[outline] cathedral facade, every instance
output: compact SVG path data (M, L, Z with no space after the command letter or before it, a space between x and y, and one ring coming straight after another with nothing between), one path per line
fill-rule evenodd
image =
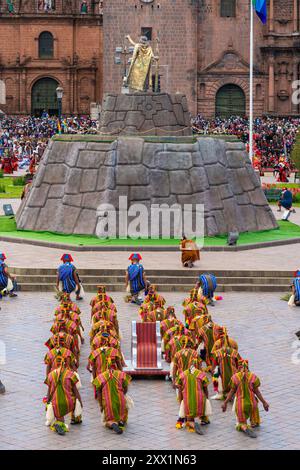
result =
M130 59L129 43L125 37L129 34L135 42L142 34L150 39L154 53L160 57L158 70L154 65L152 72L154 81L158 74L160 90L172 93L183 93L187 95L191 113L211 117L216 115L249 114L249 74L250 0L51 0L0 0L0 40L3 45L0 52L0 78L6 83L6 111L12 113L39 113L44 105L50 109L44 97L48 86L53 96L54 82L64 89L63 113L87 113L91 102L100 102L105 92L120 92L124 74ZM268 0L268 22L264 26L255 15L254 22L254 111L256 115L299 115L299 105L292 101L293 87L299 78L300 48L299 12L300 0ZM8 11L11 2L15 12Z
M6 93L6 104L0 108L10 114L30 114L39 115L45 110L52 114L58 113L58 103L56 95L56 87L63 88L62 112L66 114L88 114L90 110L90 103L100 101L102 94L102 2L75 0L0 0L0 80L5 83Z

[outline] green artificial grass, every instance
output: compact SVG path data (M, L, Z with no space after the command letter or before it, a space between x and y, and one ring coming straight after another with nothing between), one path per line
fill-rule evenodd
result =
M292 189L296 188L300 188L300 183L263 183L263 185L266 184L271 185L271 187L267 189L275 189L288 188L292 188Z
M13 177L5 177L0 179L0 187L4 187L5 188L5 192L0 192L0 198L3 199L16 198L20 198L23 190L23 186L14 186L13 183Z
M130 239L100 239L95 236L79 235L66 235L57 233L45 232L38 232L17 230L14 218L0 216L0 237L2 236L49 242L79 246L135 246L139 247L154 246L179 246L179 240L175 239L163 239L159 240L145 239L134 240ZM290 222L278 221L279 229L256 232L250 232L241 234L238 241L238 245L253 244L257 243L291 239L292 238L300 238L300 227ZM204 246L226 246L227 242L227 235L213 237L205 237Z
M197 139L209 138L210 137L217 139L224 140L230 142L240 142L240 140L234 136L228 135L224 135L194 134L187 136L168 136L160 135L158 136L148 135L145 133L138 135L139 138L143 138L145 142L154 143L188 144L193 144L197 142ZM93 134L57 134L52 137L52 141L71 142L111 143L120 137L123 139L130 139L136 136L121 136L115 135Z

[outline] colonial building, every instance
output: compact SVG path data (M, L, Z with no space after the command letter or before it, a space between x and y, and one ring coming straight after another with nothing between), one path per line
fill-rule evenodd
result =
M58 84L64 88L63 113L88 113L91 102L101 101L104 92L120 92L125 69L128 65L128 41L124 38L128 33L136 42L140 35L146 35L151 40L154 51L160 56L159 69L159 81L161 90L171 93L181 92L187 95L191 112L211 116L249 113L249 72L250 0L25 0L0 0L0 79L5 81L6 89L6 111L12 113L40 113L43 108L56 112L57 106L54 91ZM299 14L300 0L268 0L268 23L264 26L255 15L254 45L254 114L293 115L299 114L299 105L292 101L293 85L299 78L300 46Z
M90 112L90 103L100 100L102 92L102 21L101 2L94 1L68 0L0 0L0 80L4 80L6 87L6 105L1 105L1 109L9 113L20 114L39 114L45 109L50 113L57 113L58 107L55 90L59 86L64 89L63 104L63 112L69 114L78 113L85 114Z
M122 45L125 35L129 33L136 39L142 34L147 34L155 47L156 39L159 38L161 89L172 93L185 92L189 100L190 110L194 113L199 112L207 116L219 115L244 114L248 112L249 102L249 72L250 0L105 0L104 5L104 91L117 90L120 83L120 66L114 64L114 47ZM292 83L299 79L300 45L299 20L299 0L269 0L268 5L268 23L264 26L256 16L254 36L255 44L254 59L255 63L254 78L254 108L257 115L264 113L279 115L299 114L299 106L292 103Z

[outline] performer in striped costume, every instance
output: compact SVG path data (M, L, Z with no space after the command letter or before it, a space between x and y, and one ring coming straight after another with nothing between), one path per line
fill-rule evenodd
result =
M263 397L259 389L260 385L260 380L255 374L249 371L248 360L239 360L239 371L232 376L230 383L230 391L222 407L223 412L226 411L228 402L232 400L233 396L235 395L234 405L233 405L235 412L237 421L236 428L239 431L245 432L249 437L253 438L257 437L251 428L259 427L260 423L260 419L258 405L258 399L263 405L265 411L269 411L269 405ZM248 424L248 420L250 420L250 425Z
M202 425L210 424L208 414L210 414L208 399L208 388L209 381L204 372L197 366L197 361L191 364L190 368L180 373L176 380L176 386L179 391L178 398L180 403L182 403L180 410L181 417L175 426L179 429L183 427L184 418L186 421L186 429L190 432L196 432L199 434L203 434L199 422L195 422L195 418L199 418Z
M54 415L56 420L51 426L51 429L61 435L65 434L68 428L65 424L65 416L71 413L72 418L71 423L74 424L80 424L82 421L80 416L75 417L74 412L75 412L76 400L78 400L82 408L82 402L80 394L77 387L79 380L77 374L65 365L63 358L61 358L60 366L49 373L45 382L48 386L47 404L52 403Z
M127 422L128 416L128 409L126 401L126 395L131 378L129 375L119 370L110 369L98 375L93 381L93 386L94 384L97 390L97 398L99 402L101 411L103 414L103 419L106 426L118 434L121 434Z

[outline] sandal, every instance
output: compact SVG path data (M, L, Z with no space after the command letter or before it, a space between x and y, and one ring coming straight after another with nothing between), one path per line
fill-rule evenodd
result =
M56 423L55 425L54 423L54 428L56 432L60 435L65 435L66 431L64 429L60 424Z
M202 429L201 428L200 424L197 422L195 424L195 432L200 435L203 435L204 434Z
M119 426L117 423L113 423L111 427L112 430L117 434L122 434L123 432L123 431Z
M244 432L248 437L252 438L256 438L258 436L251 430L253 429L251 429L247 427L247 428L243 430L242 428L242 432Z

